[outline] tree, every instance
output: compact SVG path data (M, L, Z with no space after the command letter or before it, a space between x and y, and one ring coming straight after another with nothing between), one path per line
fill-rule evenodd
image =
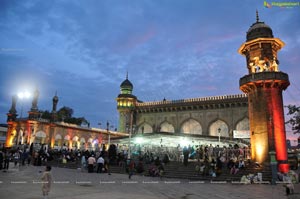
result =
M62 121L69 120L67 119L72 118L73 112L74 112L72 108L64 106L63 108L62 106L62 108L58 110L57 114L58 116L58 120Z
M41 116L42 119L46 119L50 120L51 118L51 114L47 109L46 111L42 111L40 112Z
M74 112L72 108L64 106L65 107L63 107L57 111L57 120L61 122L69 123L79 125L89 125L88 121L83 117L75 118L77 117L72 117ZM50 120L51 118L51 113L47 110L45 111L41 111L41 118Z
M285 123L287 124L290 124L292 127L293 132L294 130L294 134L299 133L300 133L300 106L296 107L298 106L292 105L287 105L289 106L284 106L288 108L288 113L286 114L291 116L289 120Z

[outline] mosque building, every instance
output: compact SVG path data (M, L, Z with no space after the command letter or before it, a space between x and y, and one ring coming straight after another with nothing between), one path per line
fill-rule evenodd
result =
M230 144L245 143L251 138L251 159L259 163L270 162L269 152L275 152L280 171L285 172L289 170L287 159L286 134L285 129L282 93L290 84L288 75L280 71L277 52L286 44L278 38L274 38L272 29L260 20L257 12L256 20L247 31L246 40L237 51L246 57L246 68L248 73L240 79L240 90L246 94L227 95L173 100L164 99L160 101L144 102L133 94L133 85L128 78L128 74L120 86L120 93L116 98L119 117L118 132L113 132L108 130L85 127L80 127L64 123L60 123L55 120L56 109L58 98L55 94L53 100L52 121L39 120L37 103L38 97L38 91L36 91L28 118L17 118L16 107L16 98L13 97L12 106L7 115L8 128L6 142L7 147L20 143L31 143L38 142L52 146L85 149L95 149L95 144L111 143L121 144L130 146L138 144L146 147L157 146L172 147L194 145L217 145L221 146Z

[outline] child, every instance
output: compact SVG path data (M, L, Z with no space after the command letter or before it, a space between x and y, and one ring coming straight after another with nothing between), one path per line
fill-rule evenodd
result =
M44 199L47 199L48 197L49 192L50 192L52 177L50 172L51 170L51 166L46 166L46 169L43 174L41 179L43 183L42 184L42 190Z

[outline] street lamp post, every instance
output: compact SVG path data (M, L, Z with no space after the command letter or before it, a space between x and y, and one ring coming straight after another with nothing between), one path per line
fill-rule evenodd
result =
M110 147L110 137L109 126L109 122L107 120L107 126L108 140L108 147Z
M221 128L218 128L218 141L220 147L220 138L221 132Z

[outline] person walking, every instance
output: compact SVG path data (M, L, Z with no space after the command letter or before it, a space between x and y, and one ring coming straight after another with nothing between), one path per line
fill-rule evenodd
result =
M128 168L129 174L129 178L130 180L134 172L135 167L135 163L134 160L131 159L129 162L129 167Z
M52 177L50 172L51 170L51 166L46 166L46 168L41 178L42 182L42 191L44 199L48 199L48 197L51 187Z

